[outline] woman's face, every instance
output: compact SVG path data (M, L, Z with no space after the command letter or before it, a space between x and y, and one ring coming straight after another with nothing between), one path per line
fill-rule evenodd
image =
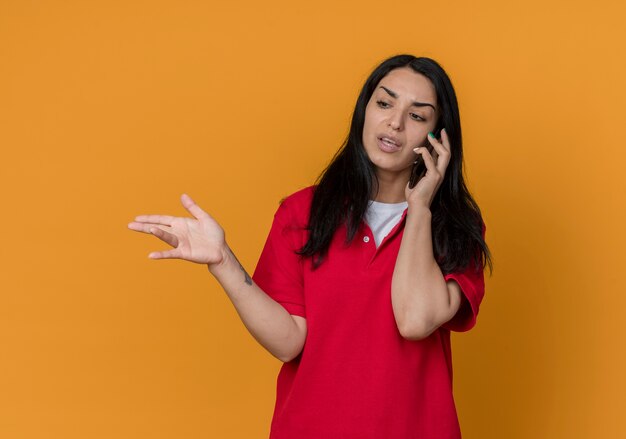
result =
M402 178L408 180L412 165L418 155L412 150L417 147L430 145L427 138L428 133L435 129L439 114L435 88L429 79L407 67L392 70L380 81L367 104L363 132L363 144L368 157L376 167L379 178L385 173L394 178Z

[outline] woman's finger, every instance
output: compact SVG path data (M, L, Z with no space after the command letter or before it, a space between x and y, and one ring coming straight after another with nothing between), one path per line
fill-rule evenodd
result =
M446 149L449 152L451 152L451 148L450 144L449 137L445 128L441 130L441 136L442 144Z
M435 149L433 147L433 149L434 150L430 151L431 156L432 155L435 166L437 166L439 155Z
M132 230L144 233L150 233L150 228L153 227L159 227L163 229L161 230L166 230L170 228L170 226L166 226L158 224L152 223L136 222L132 222L128 224L128 228Z
M178 238L173 234L164 229L164 227L170 227L151 223L146 223L132 222L128 224L128 228L132 230L148 234L154 235L165 242L174 247L178 247Z
M208 214L201 209L191 198L191 197L186 194L181 194L181 201L186 210L190 213L197 219L208 216Z
M426 147L420 147L413 149L416 153L421 155L425 164L427 171L434 172L438 171L437 170L437 169L432 156Z
M441 175L444 175L449 159L450 155L449 150L446 149L441 142L439 142L433 135L432 138L429 134L428 139L429 141L438 155L438 159L436 165L437 168Z
M147 256L151 259L171 259L180 258L180 255L177 249L172 249L171 250L156 252L152 252Z
M174 216L164 215L140 215L135 218L136 222L156 224L170 226L175 218Z
M153 226L149 228L149 232L173 247L178 247L179 242L177 237L175 235L164 230L159 227Z

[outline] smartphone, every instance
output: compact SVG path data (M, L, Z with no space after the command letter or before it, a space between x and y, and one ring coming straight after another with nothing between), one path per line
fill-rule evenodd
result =
M413 189L419 180L424 176L426 172L426 168L425 164L421 155L419 155L414 163L409 181L409 188ZM438 126L433 133L438 140L440 137L442 128ZM428 151L432 154L433 146L429 143L427 147Z

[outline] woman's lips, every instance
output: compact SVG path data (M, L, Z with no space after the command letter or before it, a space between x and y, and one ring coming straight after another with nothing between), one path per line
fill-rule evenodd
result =
M385 137L380 137L376 139L379 147L382 151L391 153L394 152L398 151L401 149L397 142L389 138Z

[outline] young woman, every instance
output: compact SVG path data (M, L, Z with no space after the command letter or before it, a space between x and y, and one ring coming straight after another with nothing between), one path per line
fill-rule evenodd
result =
M319 438L451 439L461 437L453 396L450 331L467 331L473 327L484 292L483 269L491 263L481 213L464 184L460 118L454 89L445 71L432 59L401 55L387 59L371 73L358 97L348 138L315 185L296 192L281 202L252 279L227 245L223 229L186 194L180 199L193 218L152 215L138 216L129 229L152 234L174 247L167 251L150 253L151 259L178 258L205 264L221 284L251 335L273 355L284 362L278 377L276 403L270 437L274 439Z

